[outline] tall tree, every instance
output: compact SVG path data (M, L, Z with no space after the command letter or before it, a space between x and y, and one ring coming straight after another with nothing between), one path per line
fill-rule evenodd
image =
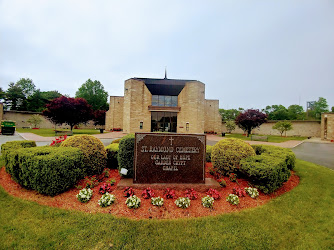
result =
M268 116L268 120L288 120L289 118L288 114L288 110L282 105L274 105L270 106L266 106L266 108L261 111L264 111Z
M50 103L52 100L61 96L63 96L57 91L47 91L41 92L39 89L35 91L34 94L29 97L28 96L27 103L28 103L27 107L29 111L41 112L46 108L46 104Z
M241 110L241 108L238 109L240 110L232 109L219 109L219 111L222 117L222 121L227 121L232 120L234 121L236 117L240 114Z
M19 80L14 84L13 82L9 83L9 87L6 92L5 103L6 109L15 110L28 110L28 104L27 99L34 94L36 90L34 84L32 80L28 78L22 78Z
M107 101L108 97L108 94L104 89L103 85L98 81L97 80L93 81L89 78L78 90L76 93L76 97L78 97L86 99L88 103L92 106L93 110L108 110L108 105Z
M268 115L259 111L259 110L252 109L248 109L238 115L235 121L236 125L240 127L243 131L247 131L247 134L248 138L251 133L252 129L258 127L265 122L266 122Z
M327 101L325 98L321 97L319 97L318 101L316 101L313 107L315 117L313 118L320 119L321 117L321 113L330 111L328 110L328 106Z
M55 99L46 105L47 109L43 111L43 115L45 115L49 120L55 124L61 124L65 123L69 125L72 131L73 127L81 123L85 123L93 118L93 112L90 106L85 99L81 98L71 98L63 96Z
M298 105L290 105L288 108L288 114L289 120L304 120L306 118L306 114L302 106Z

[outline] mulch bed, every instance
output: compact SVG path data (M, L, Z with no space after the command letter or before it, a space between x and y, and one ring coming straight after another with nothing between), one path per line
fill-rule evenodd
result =
M237 186L243 188L249 186L247 180L242 179L238 179L238 183L232 182L224 176L227 186L218 190L221 195L221 199L214 201L213 209L204 208L201 203L201 198L207 195L205 192L197 192L199 197L195 200L191 200L191 204L189 208L185 209L179 208L175 205L175 199L165 199L163 194L164 190L154 190L155 196L159 196L164 198L164 205L161 207L152 206L151 199L144 199L141 195L143 190L134 189L135 193L141 200L141 206L137 209L129 209L125 203L126 199L123 190L117 189L117 185L121 178L116 170L109 170L109 178L103 178L99 185L93 188L93 195L91 200L87 203L80 203L75 196L79 193L79 189L75 187L62 194L53 197L42 195L32 190L27 190L12 180L10 175L5 170L4 166L0 171L0 184L9 194L25 200L33 201L43 205L65 209L73 210L77 210L89 213L109 213L119 217L126 217L134 219L166 219L183 218L211 216L238 211L249 208L261 206L272 199L285 193L291 190L299 184L299 178L293 171L289 180L279 189L270 195L266 195L259 191L260 195L255 200L248 196L239 198L241 202L236 206L231 204L226 201L226 197L232 193L232 189ZM111 179L116 180L112 193L117 197L115 203L108 207L102 208L97 204L100 198L99 189L101 185ZM209 168L212 166L211 163L206 163L206 177L215 178L209 174ZM177 197L185 197L185 190L176 190ZM83 179L78 185L85 184Z

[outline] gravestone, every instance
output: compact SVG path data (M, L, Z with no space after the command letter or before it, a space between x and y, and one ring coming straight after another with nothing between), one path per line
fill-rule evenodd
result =
M205 184L205 162L206 140L206 136L201 134L148 133L135 133L135 140L134 167L134 174L133 183L137 184L144 183L190 183Z

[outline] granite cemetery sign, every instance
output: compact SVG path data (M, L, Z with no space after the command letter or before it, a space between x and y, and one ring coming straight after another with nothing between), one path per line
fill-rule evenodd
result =
M134 176L133 183L205 183L205 162L206 140L206 136L201 134L180 134L158 133L135 133Z

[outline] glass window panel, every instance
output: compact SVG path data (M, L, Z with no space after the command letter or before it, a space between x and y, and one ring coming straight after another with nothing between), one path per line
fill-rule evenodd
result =
M177 107L178 105L178 97L176 96L172 96L172 100L171 105L173 107Z
M157 106L164 106L164 104L165 96L159 96L159 105Z
M158 120L157 121L158 115L157 113L159 112L151 112L151 121L153 122L157 122Z
M172 112L171 115L171 121L176 123L177 121L177 113Z
M157 121L159 122L163 122L164 112L156 112L157 114Z
M165 106L170 107L171 107L172 103L172 96L165 96Z
M165 122L168 123L166 122L170 123L171 121L171 117L170 119L171 113L169 112L165 112L164 117L165 115Z
M152 95L152 106L158 106L159 102L159 96L157 95Z

